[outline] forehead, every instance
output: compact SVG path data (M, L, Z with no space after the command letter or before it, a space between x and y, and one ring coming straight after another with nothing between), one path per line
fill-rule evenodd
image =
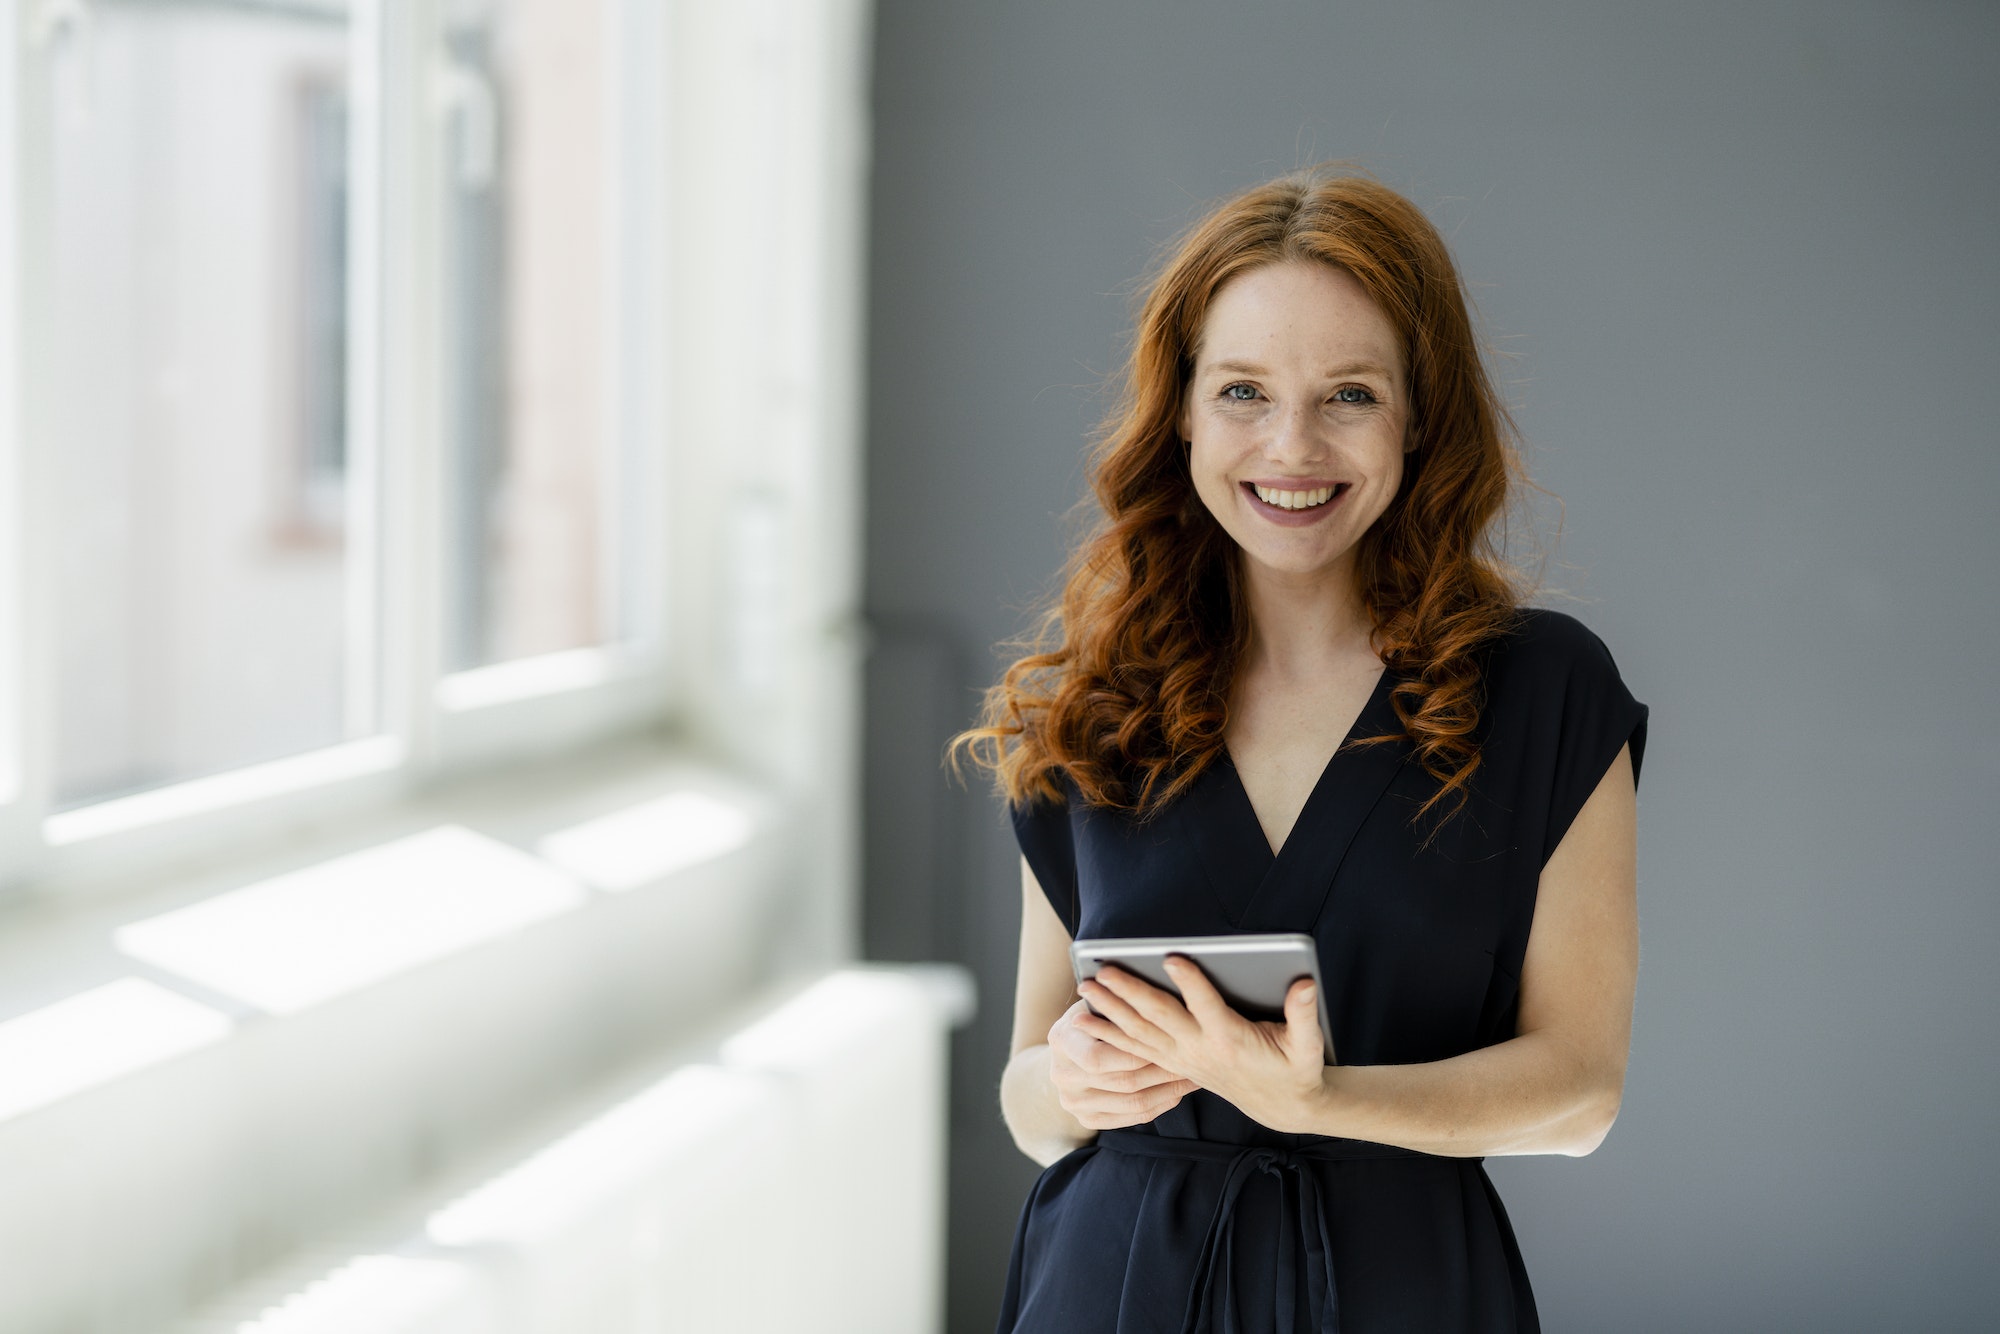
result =
M1343 269L1313 261L1287 260L1241 272L1227 280L1212 298L1194 347L1196 372L1220 362L1252 362L1282 370L1331 368L1375 364L1400 378L1403 363L1401 341L1393 324L1357 279Z

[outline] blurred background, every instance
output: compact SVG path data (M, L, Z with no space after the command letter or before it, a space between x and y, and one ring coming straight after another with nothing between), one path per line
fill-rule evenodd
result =
M1197 5L766 0L0 0L0 1181L0 1331L248 1331L991 1330L1017 1213L1037 1172L999 1120L1019 918L1018 851L996 794L940 762L1056 579L1145 277L1178 233L1227 194L1312 161L1351 159L1424 207L1451 241L1524 437L1549 602L1597 630L1653 716L1640 798L1642 965L1633 1056L1619 1126L1593 1156L1491 1159L1550 1330L1983 1329L1999 1301L2000 1175L1989 1156L2000 897L1986 810L1999 786L1999 428L1986 408L2000 304L2000 11L1981 3Z

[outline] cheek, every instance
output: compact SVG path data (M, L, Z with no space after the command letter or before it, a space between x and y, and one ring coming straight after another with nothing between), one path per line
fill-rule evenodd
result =
M1212 426L1198 426L1188 449L1188 472L1194 475L1194 489L1204 496L1219 496L1229 489L1228 470L1232 456Z
M1406 458L1399 447L1388 452L1383 471L1386 493L1390 498L1399 492L1406 472Z
M1402 488L1407 474L1406 459L1399 445L1385 451L1375 472L1378 484L1373 488L1368 519L1370 526L1385 513Z
M1191 441L1192 455L1199 460L1205 460L1210 472L1226 471L1239 466L1247 459L1259 455L1266 441L1269 430L1249 413L1206 412L1194 415L1189 423L1193 433L1185 438Z
M1211 431L1204 428L1188 453L1188 465L1197 497L1205 509L1215 518L1226 525L1231 521L1233 485L1227 476L1231 455L1217 446Z

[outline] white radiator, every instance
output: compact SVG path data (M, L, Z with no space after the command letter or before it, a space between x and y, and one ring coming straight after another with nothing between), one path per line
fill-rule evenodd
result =
M945 1036L959 1006L929 979L903 970L859 968L828 974L722 1044L718 1062L681 1067L429 1213L421 1227L361 1253L297 1264L237 1291L189 1325L190 1334L801 1334L805 1331L934 1334L941 1327L946 1103Z

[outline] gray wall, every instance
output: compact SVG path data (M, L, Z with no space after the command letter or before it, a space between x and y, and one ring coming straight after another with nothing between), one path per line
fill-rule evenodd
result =
M1062 559L1060 517L1082 487L1081 450L1119 356L1130 291L1159 246L1220 195L1318 157L1358 157L1427 209L1454 241L1525 429L1531 472L1567 504L1552 582L1584 599L1561 603L1600 632L1653 716L1640 804L1643 957L1633 1055L1620 1123L1595 1155L1492 1160L1551 1330L1967 1329L1999 1308L2000 1175L1994 1167L1996 892L1996 602L2000 243L2000 8L1985 4L1332 4L881 3L878 28L871 289L868 601L877 629L868 721L868 941L880 956L961 958L978 970L985 1010L957 1047L951 1329L990 1330L1012 1225L1035 1168L1012 1149L997 1115L1018 929L1017 853L999 803L979 781L949 787L937 759Z

